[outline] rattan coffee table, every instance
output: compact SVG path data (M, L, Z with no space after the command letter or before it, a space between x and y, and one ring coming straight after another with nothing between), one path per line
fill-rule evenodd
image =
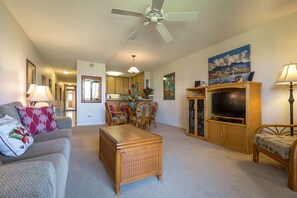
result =
M120 125L116 126L100 127L99 138L99 157L103 162L115 182L115 191L118 196L120 193L120 186L132 182L152 176L157 176L158 180L162 180L162 137L158 135L144 131L144 130L137 128L132 125Z

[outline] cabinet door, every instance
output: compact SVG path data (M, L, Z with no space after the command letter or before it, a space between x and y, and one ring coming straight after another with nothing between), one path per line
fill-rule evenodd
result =
M224 146L239 151L245 151L245 126L225 125L224 136Z
M124 77L123 80L123 94L128 94L129 84L129 78L128 77Z
M114 94L115 92L115 77L110 76L106 76L106 93L109 94Z
M195 134L195 100L191 99L188 100L188 106L189 104L188 109L189 107L188 112L188 122L189 120L188 127L188 133Z
M209 141L216 144L222 144L223 142L223 133L224 125L219 123L209 122L208 123L208 141Z
M116 77L115 80L115 93L118 94L122 94L123 92L123 78L121 77Z

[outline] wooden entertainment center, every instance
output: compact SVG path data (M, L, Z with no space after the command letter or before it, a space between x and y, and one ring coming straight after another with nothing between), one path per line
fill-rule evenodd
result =
M253 82L247 81L245 82L240 82L207 86L191 88L186 88L187 100L187 121L186 134L190 136L229 148L238 151L246 153L252 153L252 149L253 135L258 127L260 127L262 122L261 111L261 88L262 84L258 82ZM214 107L212 103L213 99L212 98L214 93L222 93L226 92L231 93L238 91L242 91L245 102L244 114L240 116L234 115L222 115L214 114L212 108Z

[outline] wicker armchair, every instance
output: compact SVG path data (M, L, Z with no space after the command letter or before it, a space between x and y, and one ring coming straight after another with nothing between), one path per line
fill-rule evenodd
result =
M285 166L288 172L288 187L293 191L297 192L297 131L296 129L297 125L282 125L263 125L258 129L254 135L253 154L253 161L257 163L259 162L259 152L263 153L274 159L280 163ZM290 135L292 131L293 136Z
M105 105L107 113L108 123L109 125L113 125L126 124L127 122L127 117L125 112L121 111L117 111L113 105L109 104L106 102L105 101Z
M156 119L155 119L158 108L158 103L156 102L152 102L151 105L150 113L149 118L149 125L154 124L155 126L155 128L157 128L156 121Z
M135 112L135 116L131 117L130 120L131 122L135 124L136 127L141 126L145 127L149 127L149 116L151 104L147 102L139 102L136 107Z

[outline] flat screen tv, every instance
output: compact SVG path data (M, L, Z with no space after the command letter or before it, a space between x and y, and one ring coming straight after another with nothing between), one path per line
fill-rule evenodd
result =
M213 93L212 96L212 113L216 115L226 116L231 117L239 117L244 118L245 116L245 105L246 101L245 90L235 90L237 91L223 92Z

